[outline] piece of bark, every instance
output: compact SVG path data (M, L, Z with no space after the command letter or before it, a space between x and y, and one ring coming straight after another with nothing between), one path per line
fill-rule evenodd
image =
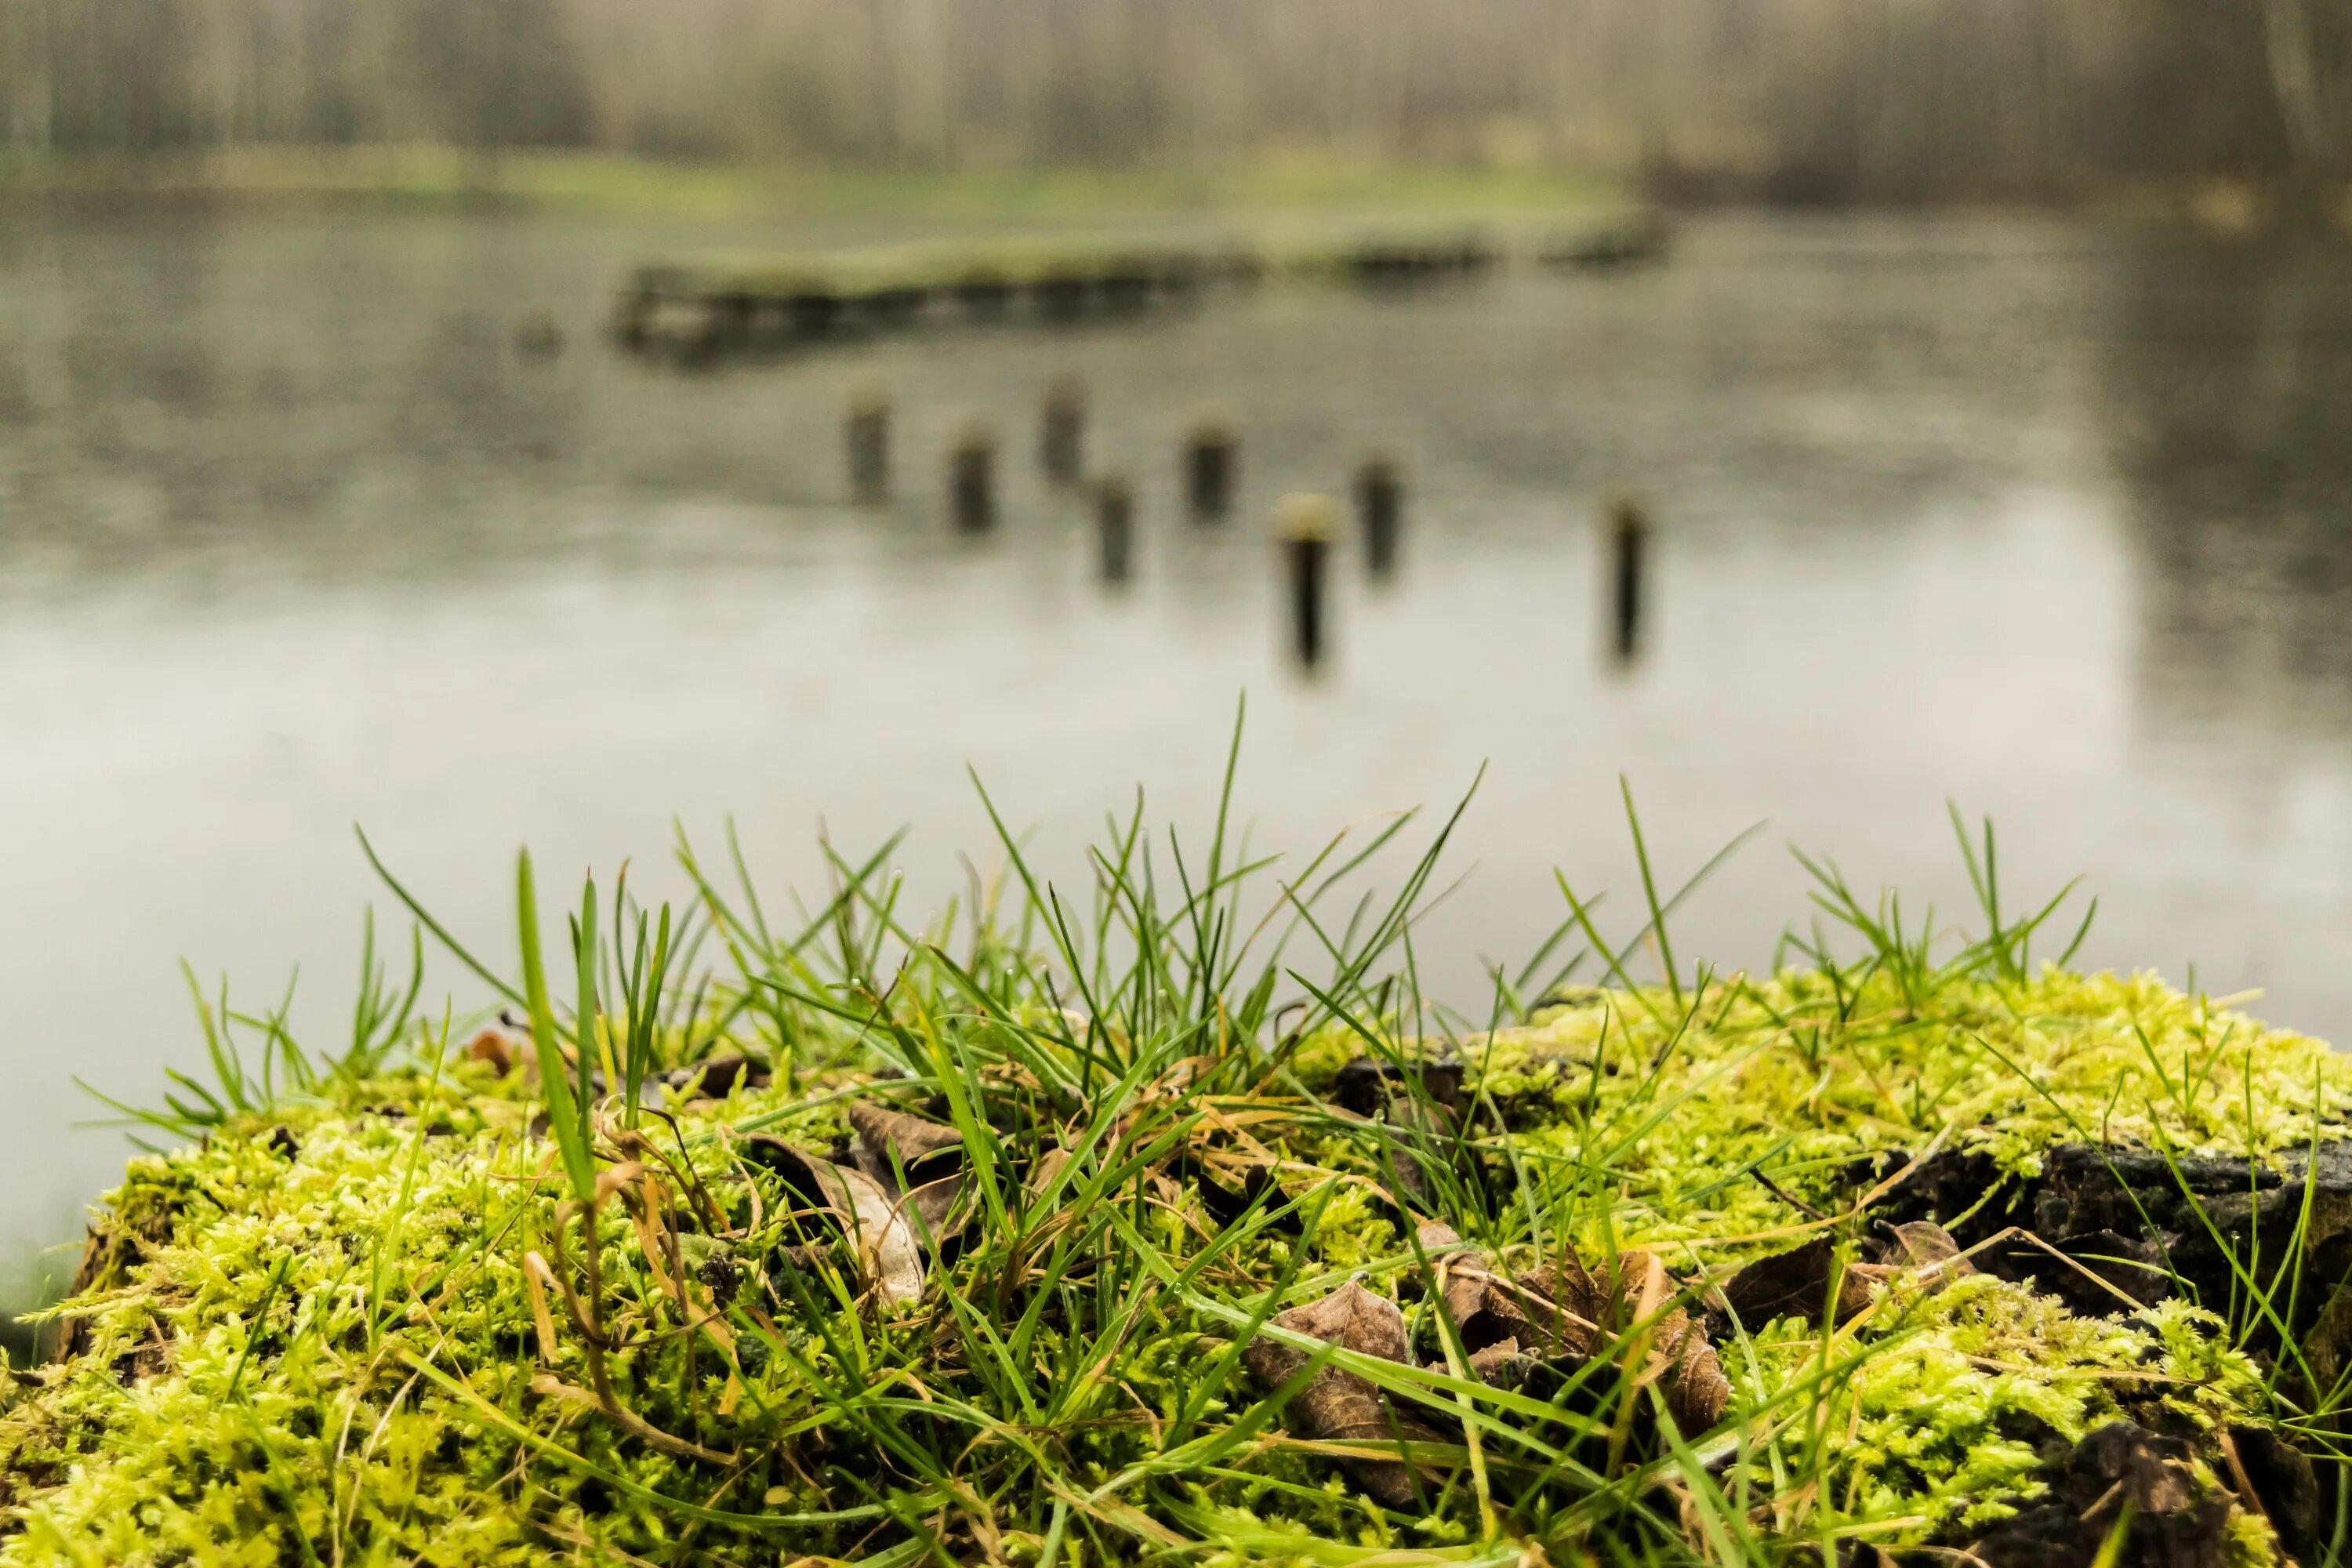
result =
M1464 1064L1457 1059L1444 1057L1411 1061L1402 1066L1360 1056L1345 1064L1336 1075L1333 1097L1341 1106L1360 1115L1372 1116L1388 1108L1391 1094L1412 1092L1407 1084L1417 1086L1422 1098L1449 1109L1457 1105L1464 1079Z
M2227 1560L2228 1523L2235 1507L2227 1492L2197 1478L2189 1445L2119 1420L2095 1430L2042 1475L2047 1490L2039 1499L2016 1500L2017 1511L1964 1547L1970 1556L1992 1568L2090 1568L2129 1509L2116 1563L2133 1568L2222 1568Z
M2276 1429L2243 1423L2228 1428L2228 1435L2249 1489L2291 1558L2303 1564L2316 1563L2325 1543L2321 1532L2323 1516L2321 1489L2311 1459Z
M2045 1246L2021 1236L1998 1237L1980 1253L1986 1272L2056 1298L2078 1317L2113 1317L2168 1300L2176 1292L2171 1276L2164 1268L2164 1253L2156 1243L2131 1237L2109 1228L2063 1237Z
M1372 1445L1437 1440L1437 1434L1413 1412L1399 1409L1368 1379L1340 1367L1328 1364L1289 1402L1289 1424L1308 1437L1328 1442ZM1328 1298L1286 1310L1272 1320L1273 1325L1381 1359L1409 1364L1412 1354L1402 1318L1396 1305L1352 1279ZM1402 1508L1413 1502L1417 1489L1413 1468L1401 1459L1350 1458L1342 1462L1360 1485L1386 1506ZM1244 1364L1265 1387L1277 1388L1308 1363L1308 1352L1263 1334L1244 1350Z

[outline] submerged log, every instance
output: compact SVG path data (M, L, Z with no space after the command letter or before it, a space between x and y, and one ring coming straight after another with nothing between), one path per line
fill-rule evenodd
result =
M1209 285L1246 286L1273 277L1391 287L1467 278L1493 270L1517 254L1554 266L1603 266L1663 253L1662 230L1645 219L1612 219L1529 245L1456 224L1389 226L1370 232L1331 231L1250 237L1212 235L1143 240L1124 235L1055 235L792 253L772 258L648 266L635 270L617 292L614 336L631 350L671 349L691 358L751 343L754 321L772 321L793 342L908 327L940 316L990 321L1019 313L1044 322L1067 322L1192 300ZM930 311L933 300L954 300L959 312Z

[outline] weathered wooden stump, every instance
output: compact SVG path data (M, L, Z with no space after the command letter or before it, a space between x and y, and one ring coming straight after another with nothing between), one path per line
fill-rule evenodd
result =
M1058 378L1047 390L1042 410L1039 454L1040 466L1048 479L1058 484L1075 483L1081 476L1086 405L1084 387L1073 377Z
M1113 476L1099 479L1094 488L1094 495L1101 576L1106 583L1115 585L1124 584L1129 578L1132 561L1133 497L1131 487L1124 479Z
M1335 504L1328 496L1303 492L1285 497L1276 510L1276 532L1285 565L1294 650L1302 664L1312 668L1321 661L1325 644L1325 595Z
M877 384L868 383L852 390L845 424L847 463L853 496L860 504L877 504L887 499L888 490L890 403L887 392Z
M1393 574L1402 523L1402 476L1397 461L1385 455L1376 455L1366 460L1358 472L1355 489L1358 512L1369 569L1372 576L1384 578Z
M951 515L958 531L968 533L984 532L992 528L995 520L993 493L994 437L984 425L975 422L965 426L950 449L949 483Z
M1642 506L1629 499L1622 499L1612 505L1607 533L1609 545L1612 649L1620 662L1631 662L1640 652L1649 523Z
M651 341L653 326L661 307L660 296L649 288L638 287L623 290L615 299L612 329L614 340L632 352L644 350Z
M1186 495L1191 511L1197 520L1220 520L1229 513L1233 501L1237 458L1237 439L1231 422L1222 410L1208 406L1196 413L1187 436L1183 457Z

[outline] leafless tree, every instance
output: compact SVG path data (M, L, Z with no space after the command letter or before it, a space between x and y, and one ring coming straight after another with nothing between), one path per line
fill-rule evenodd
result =
M1822 200L1916 200L2057 194L2105 179L2225 175L2334 189L2352 175L2352 0L0 0L0 136L16 148L158 153L241 144L439 143L492 157L502 148L562 145L652 154L894 165L1198 163L1312 148L1340 156L1446 161L1539 160L1646 173L1667 186Z

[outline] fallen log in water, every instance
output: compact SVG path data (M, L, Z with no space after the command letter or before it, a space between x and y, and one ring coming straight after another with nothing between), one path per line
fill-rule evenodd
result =
M1663 257L1668 234L1659 218L1649 215L1595 221L1517 240L1486 226L1423 224L1294 233L1272 237L1036 237L702 258L640 266L617 289L613 318L615 339L628 349L692 361L759 347L802 346L924 328L1012 321L1053 324L1120 316L1189 303L1210 290L1281 279L1313 279L1387 288L1481 276L1524 256L1554 268L1617 267Z

